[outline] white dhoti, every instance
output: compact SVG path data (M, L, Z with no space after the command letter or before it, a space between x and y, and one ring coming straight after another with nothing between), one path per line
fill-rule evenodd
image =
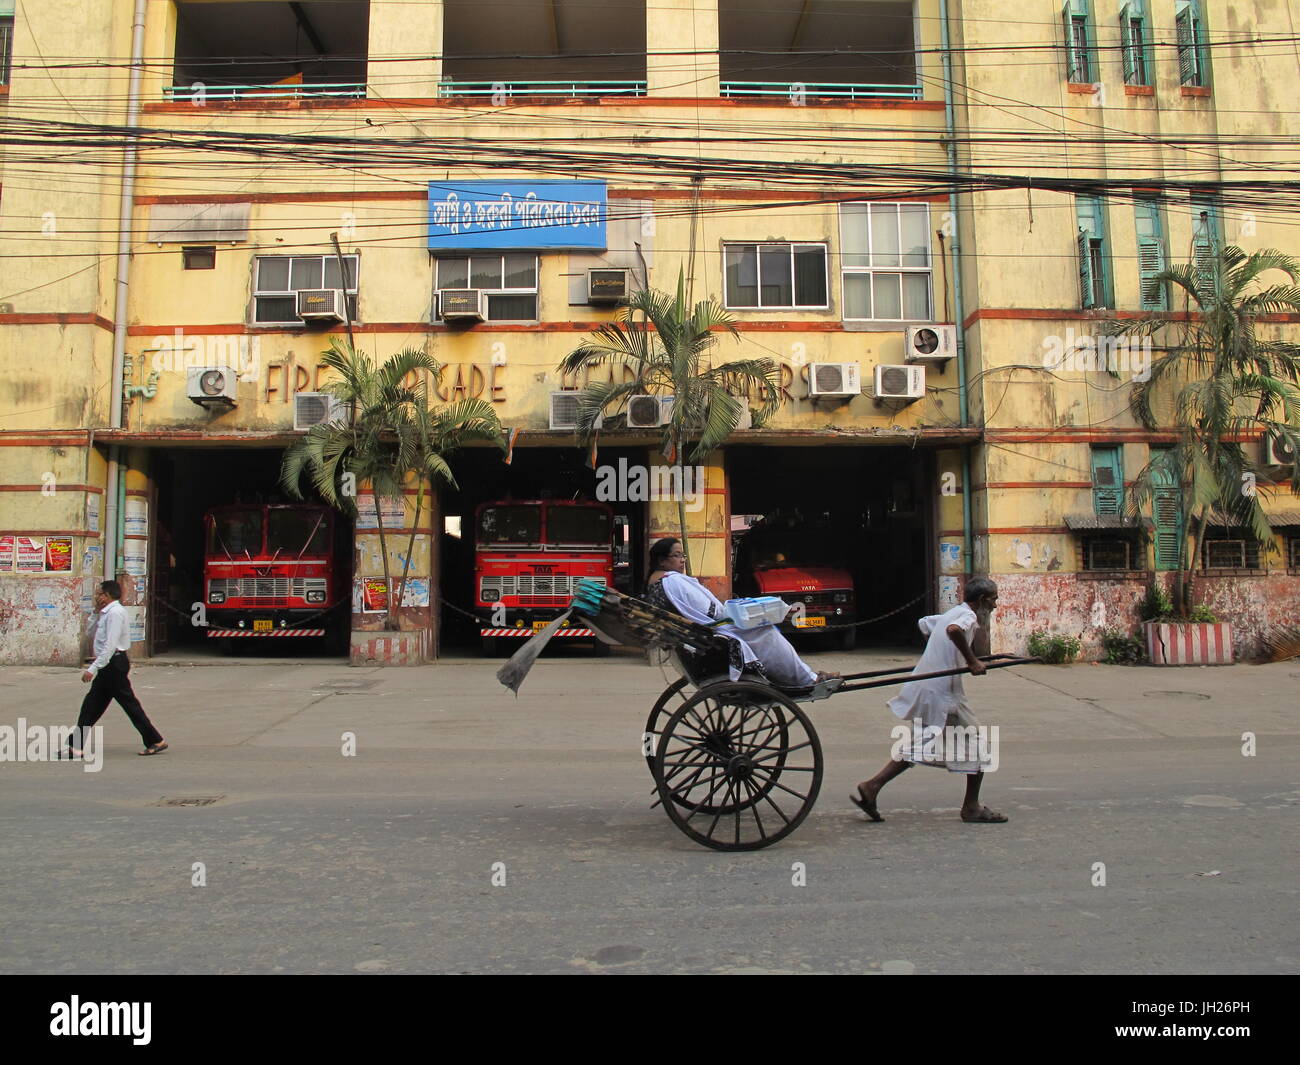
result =
M893 758L914 764L933 766L960 773L979 773L992 762L982 728L966 701L961 675L907 682L887 706L899 717L912 723L909 735L894 747ZM968 642L973 636L979 621L970 606L964 603L944 614L924 617L917 623L922 633L928 637L926 649L913 671L918 674L965 668L966 661L946 631L951 625L964 629Z

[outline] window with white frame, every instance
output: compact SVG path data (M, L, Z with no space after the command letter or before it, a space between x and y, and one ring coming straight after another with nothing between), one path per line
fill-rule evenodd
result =
M774 242L724 245L725 285L725 306L738 309L824 309L828 306L827 249L825 244Z
M933 321L931 290L932 274L929 205L922 203L846 203L841 205L841 262L843 293L843 316L845 320Z
M357 304L359 257L355 255L342 256L347 276L344 284L338 257L333 255L318 256L257 256L255 265L254 324L285 324L302 325L302 320L297 316L296 297L298 292L306 290L345 289L349 318L357 321Z
M438 258L436 270L437 290L479 290L485 294L486 321L537 321L539 316L538 289L538 257L533 253L479 254L456 258Z

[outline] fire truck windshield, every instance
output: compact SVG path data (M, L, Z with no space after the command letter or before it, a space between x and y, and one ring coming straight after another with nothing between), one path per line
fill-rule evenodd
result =
M209 530L208 555L223 553L232 558L242 556L252 557L261 554L263 546L263 511L259 508L223 511L213 514Z
M609 513L602 509L580 506L553 506L548 508L547 521L547 543L553 545L598 545L607 549L611 543L611 519Z
M541 508L537 505L503 505L484 508L480 514L478 535L479 543L539 544L541 539Z
M268 531L267 540L268 550L274 553L278 550L282 557L296 558L302 555L323 556L329 554L329 522L325 512L308 510L298 508L286 509L271 508L268 513Z

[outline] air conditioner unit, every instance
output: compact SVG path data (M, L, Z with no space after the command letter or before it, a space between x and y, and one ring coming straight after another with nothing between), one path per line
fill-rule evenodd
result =
M578 427L579 391L551 391L549 407L549 428L553 430L564 429L572 430ZM603 426L603 416L598 416L594 424L596 429Z
M320 290L301 290L296 293L296 315L303 320L321 320L340 321L346 317L346 311L343 291L336 289L322 289Z
M846 397L861 395L860 366L856 363L809 363L809 397L831 396Z
M917 400L923 398L925 393L925 367L909 365L877 365L875 369L875 399L894 399Z
M300 431L325 423L336 423L343 424L347 422L349 413L348 404L331 394L319 392L301 392L294 395L294 429Z
M1296 452L1294 448L1290 447L1285 438L1279 435L1267 435L1264 441L1264 460L1266 465L1292 465L1296 463Z
M624 302L628 295L629 269L600 268L588 270L588 303L594 305L610 305Z
M659 428L669 421L674 400L673 395L638 395L629 398L627 410L627 428Z
M194 367L187 370L187 396L195 403L205 407L219 407L230 408L235 406L237 371L231 367Z
M485 297L481 290L444 289L439 291L439 316L445 321L483 321L485 317Z
M941 325L912 326L906 329L905 338L905 360L909 363L922 363L933 362L941 365L956 356L956 327L952 325Z

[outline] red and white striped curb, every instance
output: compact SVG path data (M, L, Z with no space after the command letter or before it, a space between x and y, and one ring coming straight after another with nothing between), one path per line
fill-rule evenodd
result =
M521 637L525 636L530 637L542 630L522 629L480 629L480 636ZM560 637L595 637L595 632L590 629L560 629L552 635Z
M1234 660L1231 627L1230 623L1203 623L1181 624L1149 623L1145 626L1149 659L1152 665L1194 665L1232 664Z
M256 632L243 629L209 629L207 633L209 638L248 637L294 637L298 636L311 637L325 636L325 629L280 629Z

